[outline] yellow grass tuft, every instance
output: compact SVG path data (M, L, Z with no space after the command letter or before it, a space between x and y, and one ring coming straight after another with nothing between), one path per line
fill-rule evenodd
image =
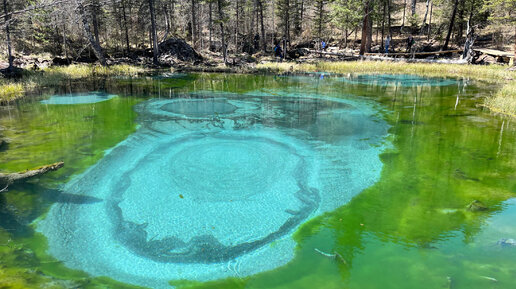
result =
M24 85L20 83L8 82L1 82L0 85L0 103L3 103L13 101L23 96L25 92Z
M485 105L493 111L509 115L516 117L516 81L512 81L504 86L491 97L488 97L485 102Z
M278 72L316 72L366 74L384 73L395 74L414 74L422 76L437 77L454 77L497 82L514 79L516 78L516 72L509 71L506 66L494 65L486 66L472 65L450 64L409 63L401 62L365 61L331 62L323 61L309 64L307 63L290 63L286 62L280 63L266 63L257 65L257 69Z
M90 77L97 76L135 76L142 73L146 71L143 67L142 67L123 64L110 66L105 67L96 65L71 65L67 66L55 67L48 68L44 70L44 74L51 77L54 76L62 77L72 79L77 79Z

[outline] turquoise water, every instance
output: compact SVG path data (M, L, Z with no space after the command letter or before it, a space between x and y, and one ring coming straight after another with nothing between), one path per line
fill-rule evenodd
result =
M420 289L448 288L459 289L516 289L516 246L511 245L516 238L516 130L513 119L489 113L481 104L497 87L471 81L391 75L345 76L330 75L290 76L206 74L167 74L139 78L79 80L42 88L36 94L0 111L0 137L10 141L0 149L0 172L15 172L63 160L64 168L9 188L0 194L0 288L134 288L137 284L152 288L289 289L367 288ZM84 95L87 103L45 104L40 101L63 95ZM477 199L489 209L477 212L468 211L466 206ZM100 95L117 96L96 102Z
M117 96L113 94L108 94L101 92L89 92L87 93L72 94L62 95L53 95L48 99L42 100L41 103L45 104L58 105L81 104L95 103L105 101Z
M64 189L65 194L87 196L99 201L85 204L64 201L53 206L45 219L38 224L38 229L49 239L50 253L70 267L98 276L106 275L120 281L157 288L166 287L170 280L190 280L205 281L237 276L242 277L273 269L290 261L294 255L295 243L291 236L300 225L310 219L341 206L378 179L382 166L379 155L384 148L389 125L380 118L374 104L365 100L349 100L315 97L273 97L249 93L244 95L226 93L224 97L206 92L198 92L185 98L147 100L137 105L139 129L108 152L102 160L67 184Z

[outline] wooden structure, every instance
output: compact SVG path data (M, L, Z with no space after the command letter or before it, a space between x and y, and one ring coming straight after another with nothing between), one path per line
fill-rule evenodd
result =
M432 56L448 54L455 53L462 53L462 50L458 49L456 50L452 50L438 51L428 52L400 53L387 53L389 54L381 53L366 53L363 55L367 56L380 55L390 57L409 57L428 56Z
M472 50L476 53L474 58L475 60L481 57L483 54L491 56L495 58L497 62L508 63L512 64L514 61L514 54L509 52L502 51L493 49L481 48L475 48Z
M389 54L381 53L365 53L364 56L374 56L395 57L393 58L400 57L421 57L438 55L442 55L454 53L462 53L462 50L459 49L455 50L438 51L430 52L425 52L403 53L402 52L396 53L387 53ZM324 55L332 56L349 57L356 57L356 54L348 53L343 53L331 52L316 50L307 50L311 53L318 54L322 57Z

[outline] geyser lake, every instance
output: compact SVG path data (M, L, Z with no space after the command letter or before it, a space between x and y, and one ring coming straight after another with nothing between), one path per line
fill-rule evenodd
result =
M516 288L516 246L506 240L516 239L516 132L513 119L490 114L479 105L496 87L464 80L427 78L405 75L335 76L331 75L277 76L166 73L142 78L114 78L73 81L57 86L41 87L36 94L0 112L0 132L10 143L0 149L0 170L12 172L62 160L66 167L29 182L12 186L0 196L0 279L6 284L37 288L51 284L57 288L130 288L138 286L157 288ZM465 207L476 199L490 208L481 212L470 212Z

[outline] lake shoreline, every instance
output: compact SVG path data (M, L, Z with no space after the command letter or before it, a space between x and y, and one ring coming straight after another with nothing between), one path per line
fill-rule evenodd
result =
M232 66L186 65L168 68L163 68L125 64L118 64L106 67L89 64L74 64L67 66L54 66L37 71L23 70L17 80L0 79L0 106L4 106L23 97L34 88L44 83L56 83L64 80L94 77L107 77L124 76L133 77L170 69L172 72L262 74L303 75L318 73L329 73L333 75L362 74L408 74L428 77L463 78L500 84L501 88L493 94L493 98L487 98L485 104L491 111L514 117L516 116L516 86L513 82L516 78L516 70L506 65L493 65L487 66L460 64L421 63L396 62L367 60L355 61L317 61L308 63L292 62L261 62L238 66Z

